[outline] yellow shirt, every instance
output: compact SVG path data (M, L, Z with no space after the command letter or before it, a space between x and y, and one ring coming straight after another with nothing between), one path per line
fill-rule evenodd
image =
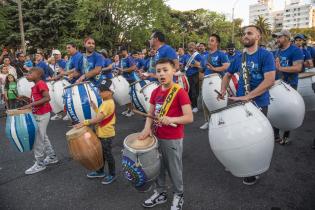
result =
M110 100L104 100L101 105L98 109L98 113L102 113L105 117L103 120L96 125L96 135L100 138L105 138L114 137L115 135L115 125L116 121L115 110L115 104L113 99L108 99Z

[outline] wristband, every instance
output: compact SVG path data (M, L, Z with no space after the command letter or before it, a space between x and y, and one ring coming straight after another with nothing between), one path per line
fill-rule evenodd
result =
M89 126L90 124L90 120L84 120L83 124L85 125L83 126Z

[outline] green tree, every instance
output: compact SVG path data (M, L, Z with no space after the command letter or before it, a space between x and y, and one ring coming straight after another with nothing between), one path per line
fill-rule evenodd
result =
M271 38L271 25L267 20L267 19L262 16L258 16L258 17L255 21L255 25L261 29L262 31L262 41L264 44L268 43L268 42Z

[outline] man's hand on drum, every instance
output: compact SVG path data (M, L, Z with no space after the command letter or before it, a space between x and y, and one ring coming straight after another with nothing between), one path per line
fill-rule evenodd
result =
M220 92L221 93L217 95L217 100L219 101L220 100L224 100L226 93L226 88L225 90L221 90Z
M252 99L247 95L245 96L236 97L232 96L234 97L229 97L230 100L235 101L249 101Z
M209 69L214 70L216 68L214 67L209 63L206 64L206 65Z
M151 129L145 129L147 128L143 129L141 133L139 134L138 138L139 140L143 140L147 138L149 136L151 136Z
M86 78L85 74L84 74L81 76L80 77L76 82L77 83L83 82Z

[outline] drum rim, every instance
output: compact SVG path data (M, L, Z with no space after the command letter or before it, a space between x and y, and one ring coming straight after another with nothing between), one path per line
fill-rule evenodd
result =
M88 131L92 131L92 129L86 126L84 126L80 128L75 128L75 127L66 132L66 137L67 141L71 141L75 139L74 138L79 136L83 134L83 133ZM77 131L81 130L83 131L75 135L75 137L71 137L70 137L69 133L70 131L74 132L72 131L77 130Z
M209 78L215 76L219 76L220 79L222 79L220 75L221 74L215 73L213 73L211 74L206 75L202 78L206 79L204 78Z
M298 79L301 79L310 78L314 76L315 76L315 72L303 72L298 74ZM304 76L302 75L300 74L307 74ZM301 75L302 76L301 78L300 75Z
M216 114L231 108L237 107L241 105L251 104L255 106L251 101L243 102L245 101L242 101L234 103L222 108L209 112L212 114L210 115L215 114Z
M149 86L149 85L154 84L154 83L158 85L156 82L152 81L149 82L149 83L144 86L140 89L140 93L143 93L143 90Z
M6 112L8 116L14 116L22 114L32 114L32 110L30 109L22 109L24 110L18 109L9 109L11 110L7 110Z
M129 87L133 86L138 83L142 81L148 81L150 83L152 82L149 80L138 80L140 81L136 81L128 85L131 86Z
M125 138L123 142L124 148L132 152L133 153L137 154L138 153L145 153L152 150L153 149L158 147L158 141L156 137L156 136L153 135L151 136L155 141L152 146L146 149L135 149L130 147L126 144L127 140L130 135L134 134L136 133L131 133L133 134L130 134L126 137Z
M91 82L89 81L85 81L83 82L72 84L69 85L64 87L64 89L73 87L79 85L80 85L84 84L82 85L87 84L91 84Z

